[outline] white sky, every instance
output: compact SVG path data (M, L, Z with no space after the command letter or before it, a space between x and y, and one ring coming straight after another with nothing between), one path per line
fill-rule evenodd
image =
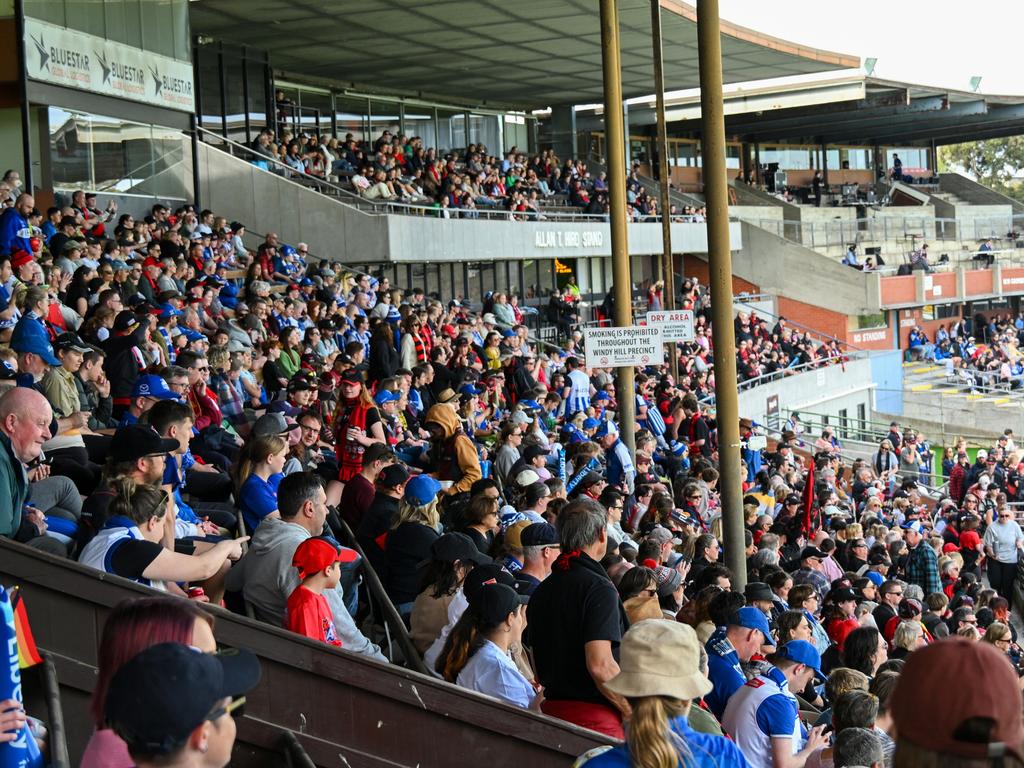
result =
M794 42L860 57L878 59L874 76L968 91L971 76L981 76L980 93L1024 95L1024 75L1021 68L1021 34L1024 29L1024 4L1018 0L972 0L966 3L947 0L860 0L848 3L831 0L788 0L769 2L762 0L719 0L722 19Z

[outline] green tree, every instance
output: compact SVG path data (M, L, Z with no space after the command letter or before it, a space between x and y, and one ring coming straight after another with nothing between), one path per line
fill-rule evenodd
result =
M1001 193L1024 201L1024 188L1017 182L1015 177L1024 166L1024 135L1004 138L950 145L939 148L939 170L943 172L954 171L964 171L981 183Z

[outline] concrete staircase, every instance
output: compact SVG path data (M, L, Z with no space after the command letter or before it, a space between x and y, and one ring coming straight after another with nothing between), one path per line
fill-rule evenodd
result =
M1024 390L1012 390L1000 388L973 389L957 381L949 375L945 363L920 362L903 362L904 416L908 419L942 425L942 432L949 434L982 435L997 435L1008 426L1016 431L1024 421Z

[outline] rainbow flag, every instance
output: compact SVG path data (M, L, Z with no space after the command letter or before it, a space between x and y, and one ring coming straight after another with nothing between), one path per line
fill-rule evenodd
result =
M9 597L14 616L14 624L18 646L19 668L24 669L29 668L42 662L43 660L37 648L34 637L28 619L27 612L20 588L16 586L9 591Z
M23 701L22 696L21 674L19 666L21 653L15 627L15 614L7 590L0 587L0 645L8 650L4 663L5 672L0 677L0 701L15 699L19 704ZM37 743L27 723L15 733L12 741L0 742L0 768L42 768L45 764Z

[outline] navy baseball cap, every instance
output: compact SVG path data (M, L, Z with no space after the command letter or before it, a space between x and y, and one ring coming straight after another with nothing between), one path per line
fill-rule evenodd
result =
M817 680L822 681L826 678L820 669L821 661L820 654L812 644L803 640L792 640L777 648L775 655L779 658L786 659L806 666L814 670Z
M255 655L245 650L228 650L214 654L207 654L181 643L160 643L144 650L125 663L111 679L105 703L105 719L130 748L153 755L168 755L184 745L193 731L207 720L222 716L231 709L216 709L224 699L242 695L256 686L261 676L260 662Z
M58 366L62 363L55 355L48 336L44 328L37 322L31 318L23 317L15 327L10 340L10 348L17 352L36 355L52 366Z
M739 626L749 629L761 631L766 639L771 639L771 630L767 618L764 613L760 610L751 606L746 606L739 609L732 614L727 622L729 626ZM820 666L820 657L818 663Z
M132 397L147 397L162 400L179 400L178 394L169 388L163 378L152 374L139 376L136 381L132 393Z

